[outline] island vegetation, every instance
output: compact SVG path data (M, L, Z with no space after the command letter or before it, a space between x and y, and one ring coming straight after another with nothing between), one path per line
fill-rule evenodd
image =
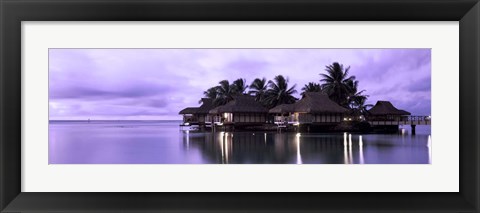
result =
M259 130L280 129L299 131L354 131L369 132L378 130L382 132L398 132L398 126L408 124L412 125L412 133L416 124L428 125L431 118L426 116L410 120L410 113L395 107L388 101L378 100L375 105L367 104L368 96L365 90L360 88L355 75L350 75L350 67L336 62L326 66L324 72L320 73L318 81L309 82L300 89L300 93L296 90L297 85L290 83L289 78L282 75L277 75L271 81L264 78L256 78L248 85L246 79L240 78L233 81L225 80L220 81L217 85L209 88L203 92L204 97L199 101L202 105L198 107L187 107L178 113L183 115L183 126L198 125L203 128L210 127L214 128L218 126L222 128ZM294 97L298 93L301 98Z
M221 106L233 100L236 95L247 94L255 97L255 100L267 108L271 109L282 104L290 104L295 103L298 99L293 95L299 92L296 89L296 84L291 85L288 77L281 75L277 75L271 81L264 78L255 78L248 86L246 79L242 78L237 79L230 83L229 80L222 80L216 85L204 91L204 98L212 99L215 106ZM354 75L350 75L350 66L346 67L338 62L335 62L325 67L325 73L319 73L320 77L318 82L310 82L302 86L300 96L305 97L306 92L318 92L326 94L333 101L339 105L348 109L357 114L364 114L368 108L373 106L366 103L368 96L364 93L367 91L359 89L359 82Z

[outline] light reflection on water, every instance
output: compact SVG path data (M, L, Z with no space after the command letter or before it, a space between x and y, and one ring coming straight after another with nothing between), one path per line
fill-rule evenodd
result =
M324 133L264 132L213 132L179 131L178 122L50 122L49 133L49 163L54 164L427 164L431 162L431 149L432 145L429 128L422 132L417 125L417 135L413 136L405 133L401 134L366 134L344 133L328 134Z

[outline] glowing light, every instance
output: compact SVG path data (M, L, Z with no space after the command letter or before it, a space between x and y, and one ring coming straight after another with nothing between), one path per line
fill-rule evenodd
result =
M345 121L347 121L347 118L342 119Z
M297 133L296 136L296 137L300 137L301 135L301 133Z
M349 151L348 149L349 153L349 160L350 162L348 163L353 163L352 148L352 143L351 136L353 135L349 134Z
M187 136L186 139L186 146L188 152L189 150L189 136ZM187 135L189 133L188 129L187 131Z
M224 155L224 147L223 142L224 144L224 139L225 138L221 137L220 141L218 142L220 142L220 146L222 159L222 163L224 163L224 158L225 160ZM221 134L222 136L224 135L223 132Z
M189 125L188 121L187 123L184 123L184 125Z
M229 155L227 154L229 153L228 146L228 139L227 139L223 142L225 142L225 161L228 165L229 156L228 158Z
M347 147L347 133L344 133L344 164L349 164L348 156Z
M299 138L300 134L299 136L300 133L297 133L296 146L297 144L297 164L301 164L303 163L301 158L300 145L300 136Z
M363 142L361 134L359 137L359 159L360 163L359 161L360 164L364 164L363 146Z
M431 151L432 147L431 149L431 143L432 143L431 139L431 135L429 135L427 144L429 157L429 162L427 163L431 164L432 162L431 155L432 157Z

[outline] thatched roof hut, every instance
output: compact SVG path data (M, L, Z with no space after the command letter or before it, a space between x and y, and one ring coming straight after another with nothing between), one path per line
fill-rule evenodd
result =
M329 99L328 95L320 92L305 92L305 97L298 101L295 105L295 111L298 112L317 114L326 113L347 113L348 109L342 107L335 102Z
M179 114L208 114L210 110L214 108L213 101L212 99L207 98L203 98L201 99L202 105L199 107L188 107L180 111Z
M291 113L295 112L295 104L281 104L269 110L269 113L282 114L287 113Z
M179 114L196 114L199 108L197 107L188 107L184 109L179 112Z
M220 106L217 107L209 111L210 114L231 113L267 113L268 109L262 106L259 102L255 101L255 97L247 95L238 95L240 96L235 96L233 100L224 105Z
M299 113L322 114L338 114L347 113L348 109L342 107L333 101L329 99L327 95L320 92L305 92L305 97L293 104L283 104L275 107L270 110L269 113L279 113L277 114L285 113L292 113L296 112Z
M401 110L394 107L391 102L387 101L377 101L377 102L374 107L373 107L367 112L371 115L377 116L384 115L400 115L398 116L407 115L411 115L411 113L404 110Z
M208 114L210 110L214 108L213 100L209 98L202 98L202 100L201 98L202 104L199 108L198 106L197 114Z

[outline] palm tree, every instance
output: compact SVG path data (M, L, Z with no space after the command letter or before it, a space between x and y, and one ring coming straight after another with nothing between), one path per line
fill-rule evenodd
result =
M350 109L354 109L359 107L360 105L364 104L368 97L368 95L364 95L365 90L358 91L358 86L359 82L355 80L353 81L347 81L346 83L349 88L350 91L347 97L348 105Z
M310 92L322 92L322 89L320 84L312 82L308 82L310 83L303 85L305 86L301 89L302 91L302 93L301 94L303 98L305 95L305 93Z
M368 98L368 95L364 95L365 90L358 91L358 81L350 81L346 83L350 88L350 93L348 96L348 104L350 108L351 109L355 112L364 115L367 111L366 107L370 107L374 106L370 104L365 104Z
M370 108L374 106L371 104L365 104L365 103L367 99L364 95L363 97L365 98L359 98L355 100L355 107L351 110L353 110L353 112L358 114L365 115L367 112L367 108Z
M218 94L218 86L214 86L216 87L212 87L203 92L204 96L204 98L208 98L214 100L217 98ZM199 103L202 103L202 100L200 100Z
M233 100L233 96L235 95L235 91L233 91L233 87L230 84L228 80L223 80L219 82L219 86L215 87L217 88L217 96L215 100L214 99L214 103L216 106L223 105L232 100Z
M265 104L265 105L271 108L281 104L289 104L294 103L297 99L292 95L298 91L295 90L296 84L289 88L288 85L288 79L285 79L282 75L278 75L277 77L276 75L273 81L272 80L268 81L268 85L269 89L267 90L265 100L264 98Z
M246 85L246 81L245 79L239 78L232 83L231 88L232 86L231 90L236 94L244 94L246 90L248 87L248 85Z
M267 90L267 82L265 78L260 79L258 78L257 78L250 84L249 89L250 89L248 93L250 95L251 95L255 96L255 100L258 102L263 103L264 97L265 99L265 94Z
M332 63L334 64L326 66L327 74L320 74L323 78L319 81L323 82L322 87L332 100L339 104L343 106L348 107L348 99L347 101L348 96L351 92L351 89L349 85L349 81L355 81L355 76L348 76L349 71L350 67L344 68L343 65L336 62Z
M217 98L218 92L217 93L218 88L215 86L216 87L212 87L207 90L203 92L205 98L209 98L213 100L213 99Z

